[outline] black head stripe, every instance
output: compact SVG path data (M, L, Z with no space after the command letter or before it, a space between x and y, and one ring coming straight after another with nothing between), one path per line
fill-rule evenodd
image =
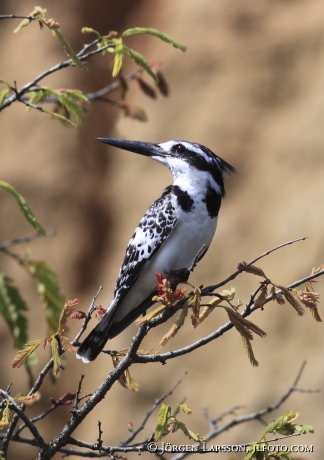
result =
M219 186L223 197L225 195L224 180L224 176L226 176L236 172L233 167L221 158L216 155L208 148L200 144L196 143L192 144L197 150L190 150L190 143L183 141L175 141L175 143L171 149L171 152L176 156L185 159L192 167L202 171L208 171ZM201 153L198 153L200 149Z

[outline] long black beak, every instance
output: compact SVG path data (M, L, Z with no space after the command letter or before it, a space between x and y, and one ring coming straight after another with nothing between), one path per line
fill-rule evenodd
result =
M165 153L161 147L157 144L145 142L137 141L126 140L113 138L97 138L99 141L113 146L124 150L129 151L146 156L151 157L157 156L161 156L161 154Z

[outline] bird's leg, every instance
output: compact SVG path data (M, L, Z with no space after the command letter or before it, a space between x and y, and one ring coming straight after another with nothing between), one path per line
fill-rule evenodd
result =
M174 291L179 283L185 283L187 282L189 278L190 272L191 271L186 268L181 268L183 269L175 269L177 270L168 269L166 273L166 279L169 281L171 289Z
M197 264L205 254L207 250L208 249L206 245L203 245L198 252L190 268L189 269L185 268L179 269L174 270L172 269L165 270L166 277L170 284L171 289L174 291L179 283L187 283L191 272L193 271Z

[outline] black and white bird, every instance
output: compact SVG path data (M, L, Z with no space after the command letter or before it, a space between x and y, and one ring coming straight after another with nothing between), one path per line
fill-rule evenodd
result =
M200 260L209 247L215 232L222 199L225 195L224 178L235 172L234 168L203 145L186 141L175 140L159 144L108 138L97 138L102 142L129 151L149 157L165 165L171 172L174 181L150 207L141 220L130 241L117 279L113 299L102 319L82 343L76 355L85 362L93 361L102 350L108 340L118 335L153 304L152 298L156 293L157 285L156 272L166 275L190 268L198 255ZM204 249L199 255L200 248Z

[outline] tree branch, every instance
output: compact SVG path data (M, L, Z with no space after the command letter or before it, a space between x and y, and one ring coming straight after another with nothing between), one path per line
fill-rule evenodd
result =
M224 415L222 414L214 419L209 419L208 423L211 427L210 431L204 436L208 442L224 432L227 431L235 426L254 420L260 420L262 416L270 413L277 409L290 397L292 393L301 391L297 387L298 382L299 382L304 371L306 365L306 361L304 361L301 366L296 376L291 385L283 395L274 403L264 408L246 415L234 418L225 423L221 426L217 428L216 425L219 421ZM171 460L181 460L187 456L191 452L184 452L174 456L169 459ZM226 415L232 413L238 406L236 408L232 408L227 412L223 413ZM246 446L250 445L253 442L250 442L243 445ZM273 440L268 440L267 442L275 441ZM199 448L199 443L195 445Z
M174 386L166 393L161 396L157 399L156 399L154 403L150 409L146 414L142 422L136 430L132 431L132 433L125 440L121 442L120 446L126 446L130 444L136 437L139 433L141 431L145 428L147 422L154 411L158 405L174 392L176 388L180 385L188 373L186 371L184 374Z

